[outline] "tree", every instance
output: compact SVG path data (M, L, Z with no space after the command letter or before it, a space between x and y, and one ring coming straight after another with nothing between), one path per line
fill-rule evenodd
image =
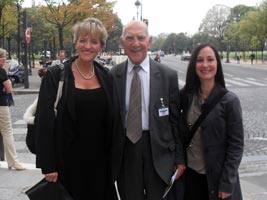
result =
M174 33L172 33L168 35L164 42L162 46L162 50L165 52L170 53L174 53L175 49L176 34Z
M232 23L238 22L245 16L250 12L255 10L255 8L250 6L242 5L238 5L230 9L229 22Z
M10 60L11 58L11 39L12 39L16 38L17 22L16 15L14 15L16 12L16 6L13 4L9 4L11 5L7 5L3 10L4 12L2 13L1 22L1 35L0 33L2 40L2 47L5 48L5 39L7 39L8 45L7 50L9 57ZM15 29L15 33L14 31Z
M42 15L43 15L45 20L56 27L58 31L58 36L60 49L64 49L63 40L64 42L63 35L63 31L66 26L73 22L73 20L77 18L77 13L75 13L72 7L72 5L66 5L64 1L62 0L56 1L58 2L51 0L45 0L47 6L44 6L40 7L40 11Z
M109 32L109 36L107 42L106 49L104 50L108 51L117 52L119 51L119 43L120 37L122 34L123 24L122 26L121 20L117 17L115 22Z
M255 10L255 9L256 8L243 5L238 5L232 8L231 7L231 12L229 16L229 21L230 23L226 31L224 41L234 47L236 51L243 51L246 49L244 45L244 42L242 46L242 41L240 35L240 24L239 22L243 19L245 19L247 15L251 12Z
M223 41L225 34L225 32L229 23L230 7L224 5L220 5L218 4L214 6L207 12L207 13L200 26L199 29L200 32L203 32L207 34L212 37L216 38L219 44L219 47L217 48L222 49L223 47Z
M180 33L176 35L175 46L175 54L185 52L183 51L188 52L188 51L191 52L192 48L192 43L190 38L184 33Z
M0 46L4 46L5 30L5 26L7 22L5 21L8 19L4 18L3 19L4 9L9 5L11 5L12 1L13 0L1 0L0 3L0 19L2 32L1 33L2 45Z
M50 23L56 27L58 31L58 36L60 49L64 49L63 40L64 42L64 36L63 31L68 25L72 25L78 21L82 20L87 17L95 17L101 20L105 24L108 31L112 31L112 25L114 24L115 16L112 12L112 9L115 3L110 2L106 2L106 0L96 0L92 1L86 0L80 0L70 1L66 4L64 0L45 0L47 7L43 6L41 11L46 21Z

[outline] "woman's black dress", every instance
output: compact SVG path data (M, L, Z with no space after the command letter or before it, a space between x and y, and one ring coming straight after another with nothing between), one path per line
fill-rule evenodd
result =
M81 89L75 88L75 93L73 97L75 100L75 110L76 116L74 137L67 151L64 155L65 180L66 182L65 186L69 191L75 200L104 200L106 190L107 178L107 159L108 159L106 150L107 124L108 108L106 95L103 88L91 89Z

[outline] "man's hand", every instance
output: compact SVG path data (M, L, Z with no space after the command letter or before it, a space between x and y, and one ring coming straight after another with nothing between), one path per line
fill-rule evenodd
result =
M54 173L45 174L45 179L49 182L56 182L58 177L58 173L56 172L52 172Z
M178 167L178 172L176 176L176 180L180 178L183 174L185 169L186 169L186 166L184 165L179 165L175 167L175 171Z

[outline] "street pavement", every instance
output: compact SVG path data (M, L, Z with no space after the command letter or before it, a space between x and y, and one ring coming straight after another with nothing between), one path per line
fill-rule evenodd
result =
M35 155L31 154L27 148L25 142L26 130L26 125L23 119L23 115L26 109L34 100L37 97L41 80L40 79L37 74L37 69L32 69L32 74L29 78L29 88L24 88L24 85L19 85L14 87L14 94L15 106L11 108L11 114L13 126L13 131L15 143L19 159L26 167L27 169L23 171L8 170L6 162L0 162L0 200L26 200L29 198L25 195L25 191L43 178L40 170L35 168ZM257 149L260 144L260 142L247 147L245 145L245 152L239 170L243 196L243 200L267 200L267 154L258 153ZM256 67L267 69L267 65L253 65ZM245 63L243 67L248 67L250 63Z

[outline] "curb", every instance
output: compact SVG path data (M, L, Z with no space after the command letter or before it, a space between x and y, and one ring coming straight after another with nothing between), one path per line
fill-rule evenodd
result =
M39 93L39 89L13 89L13 94L17 95L28 94L38 94Z
M245 174L263 173L267 173L267 156L265 155L261 155L263 156L247 156L243 157L241 163L239 167L239 171L240 175Z

